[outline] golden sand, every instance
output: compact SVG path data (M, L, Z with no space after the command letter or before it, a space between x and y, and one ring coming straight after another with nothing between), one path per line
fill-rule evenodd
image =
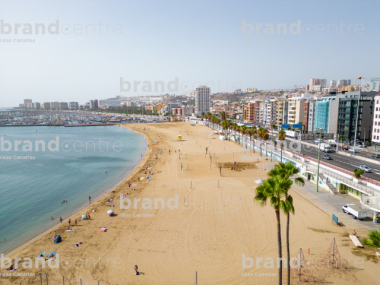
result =
M211 130L204 126L181 123L165 123L161 124L136 124L127 126L145 134L150 145L149 150L138 168L117 187L81 211L72 216L71 220L77 219L79 223L72 232L66 232L67 221L22 247L11 253L10 257L33 258L33 269L27 269L20 265L18 270L11 272L1 269L0 274L32 274L36 276L1 276L0 284L40 284L40 272L45 285L47 273L49 284L62 284L63 276L66 284L88 284L119 284L195 284L196 271L199 284L278 284L277 268L265 268L263 262L256 268L256 257L277 259L278 253L276 219L274 211L269 205L262 207L253 201L256 185L255 180L266 177L266 171L275 165L258 154L244 149L237 143L219 140L218 136L209 136ZM304 271L304 278L308 274L321 281L336 284L378 284L377 259L360 250L356 250L347 236L353 230L334 226L329 216L291 190L296 211L290 220L291 256L296 256L301 247L306 258L312 261L327 251L334 237L340 254L347 259L352 258L349 271L335 271L327 269ZM34 269L34 258L42 252L58 251L59 257L59 268L50 268L47 263L45 269ZM130 200L140 197L135 210L133 203L129 209L120 209L120 194L126 194ZM286 258L286 244L285 237L286 217L281 215L283 254ZM254 267L247 269L242 266L242 254L254 259ZM54 244L51 239L55 229L59 235L67 237L60 244ZM166 203L177 196L179 203L178 208L170 209ZM155 172L148 183L142 183L139 178L148 176L145 171ZM165 203L165 208L161 210L161 203L155 210L155 198L161 198ZM91 220L79 221L83 213L91 214ZM109 217L106 212L111 209L115 211L116 217ZM136 276L134 272L135 263L139 266L140 275ZM363 264L360 259L355 270L354 260L363 257ZM297 284L298 276L294 275L291 284ZM97 232L102 227L108 228L106 233ZM238 162L238 169L230 170L234 163ZM77 249L72 246L77 242L83 242ZM146 209L151 201L153 209ZM182 135L182 141L177 140L177 135ZM129 188L131 182L138 184ZM366 231L357 233L364 236ZM107 202L111 197L115 201ZM205 155L206 146L209 153ZM164 142L152 145L158 141ZM145 169L152 165L150 170ZM174 202L168 205L175 206Z

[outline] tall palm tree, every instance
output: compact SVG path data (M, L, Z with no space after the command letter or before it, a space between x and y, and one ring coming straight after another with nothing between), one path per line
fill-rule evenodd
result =
M270 170L267 174L271 177L276 177L285 180L289 180L293 183L290 178L296 175L300 172L298 168L294 166L290 161L286 164L281 162L276 164L274 169ZM290 285L290 254L289 235L290 213L294 214L295 210L294 210L292 197L288 193L289 188L285 194L285 199L289 201L288 207L286 210L284 207L283 211L287 216L286 242L287 248L287 265L288 263L287 272L288 277L287 284ZM300 177L293 178L296 183L303 186L305 183L304 179Z
M280 144L281 150L281 163L282 161L282 155L283 145L282 141L285 140L285 132L284 130L280 130L278 134L278 138L281 142L281 146Z
M292 185L292 181L290 179L286 180L282 179L279 177L271 177L263 181L263 184L259 185L256 189L256 194L253 201L259 202L262 206L266 205L268 199L275 211L277 222L278 255L280 259L279 270L279 284L282 285L282 250L281 233L280 214L280 210L285 211L283 212L291 211L292 207L292 202L290 198L286 199L285 195Z
M225 120L226 118L226 114L223 110L223 113L222 111L220 115L222 120Z

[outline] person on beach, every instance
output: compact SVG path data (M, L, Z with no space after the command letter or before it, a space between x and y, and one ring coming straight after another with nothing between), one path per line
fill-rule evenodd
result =
M88 219L91 219L90 215L88 215Z
M138 267L136 264L134 267L135 271L135 275L138 275Z
M354 229L352 233L355 237L356 235L356 231Z
M53 220L53 216L51 216L51 220Z
M77 226L77 220L75 218L75 226Z
M4 239L0 242L5 242L5 239Z
M66 202L67 204L67 199Z
M59 218L61 219L59 219L62 224L62 220L63 221L61 217Z
M68 223L70 227L71 221L71 220L70 218L68 222Z

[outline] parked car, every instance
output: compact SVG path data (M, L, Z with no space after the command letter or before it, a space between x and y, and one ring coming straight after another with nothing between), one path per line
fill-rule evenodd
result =
M371 173L372 171L370 168L365 165L360 165L359 168L360 169L364 170L366 173Z
M327 155L329 154L324 154L323 156L322 154L322 159L332 160L331 156Z
M340 148L343 150L349 150L349 146L345 145Z
M356 152L354 153L358 153L361 151L357 148L356 147L354 151L354 148L349 148L349 150L348 151L353 153Z
M314 142L317 144L325 142L322 140L324 139L316 139Z
M370 157L375 158L380 158L380 154L370 154Z

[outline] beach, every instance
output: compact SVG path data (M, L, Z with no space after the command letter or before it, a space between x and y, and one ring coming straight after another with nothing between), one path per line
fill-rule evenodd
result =
M14 251L9 256L13 261L15 257L22 258L17 270L12 272L1 269L0 284L40 284L40 274L45 285L47 273L49 284L62 284L64 278L66 284L94 284L143 284L197 284L215 284L278 284L278 270L276 264L272 267L263 264L267 258L278 257L276 217L271 205L261 206L253 200L257 185L255 181L266 178L267 171L273 167L276 161L244 148L238 143L220 140L209 127L174 122L157 124L129 124L124 126L145 135L150 147L141 162L127 178L111 191L70 217L73 231L67 232L68 220ZM334 238L340 256L350 260L350 269L345 271L333 271L329 268L304 270L304 275L311 275L321 282L330 282L334 284L377 284L377 261L364 252L355 249L348 235L354 229L336 226L328 215L296 193L291 190L295 211L290 220L290 253L293 258L302 250L303 255L311 262L320 256L327 256ZM34 260L41 252L54 252L60 255L50 265L46 261L45 268L35 268ZM286 216L281 213L282 253L286 258ZM51 238L55 232L64 238L61 243L54 244ZM32 268L27 268L23 263L26 257L33 259ZM296 269L293 274L292 284L297 284L298 277ZM365 236L367 231L356 229L359 236ZM89 214L92 219L80 220L83 214ZM135 276L134 265L138 265L140 274ZM106 213L112 209L116 215L111 217ZM76 218L79 226L72 226ZM98 232L102 228L107 228L107 232ZM238 169L231 170L235 162ZM286 278L286 268L282 274ZM73 245L81 242L78 248Z

